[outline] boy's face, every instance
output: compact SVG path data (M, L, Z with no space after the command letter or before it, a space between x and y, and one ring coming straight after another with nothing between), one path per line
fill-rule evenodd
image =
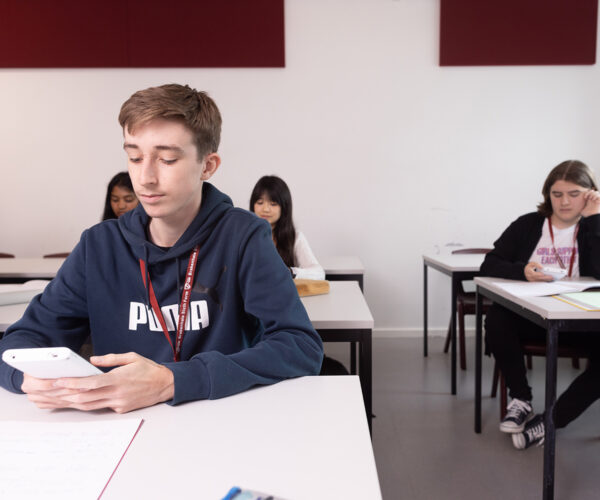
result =
M124 129L124 149L128 156L128 169L136 195L150 217L163 220L163 222L176 224L181 221L191 221L200 209L202 182L210 178L216 168L211 170L211 159L216 153L199 160L197 150L192 133L181 122L161 119L157 119L137 127L134 134Z

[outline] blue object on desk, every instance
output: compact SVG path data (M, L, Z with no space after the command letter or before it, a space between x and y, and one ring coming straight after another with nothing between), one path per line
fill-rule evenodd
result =
M278 500L273 496L249 490L244 490L238 487L232 487L230 490L222 500Z

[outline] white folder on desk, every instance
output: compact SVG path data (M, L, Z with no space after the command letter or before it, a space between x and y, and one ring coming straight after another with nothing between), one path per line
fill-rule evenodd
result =
M37 295L42 292L50 281L44 280L31 280L21 284L0 284L0 305L4 305L24 303L28 303Z
M507 292L518 297L536 297L556 295L564 293L583 291L590 288L596 287L600 287L600 280L563 280L546 283L547 282L494 282L495 285Z

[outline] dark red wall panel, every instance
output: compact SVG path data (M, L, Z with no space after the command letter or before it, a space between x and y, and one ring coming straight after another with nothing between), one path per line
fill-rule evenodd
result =
M229 67L283 67L285 63L283 0L4 0L0 0L0 67Z
M441 0L440 47L440 66L469 65L546 65L569 64L594 64L596 59L596 43L598 0Z

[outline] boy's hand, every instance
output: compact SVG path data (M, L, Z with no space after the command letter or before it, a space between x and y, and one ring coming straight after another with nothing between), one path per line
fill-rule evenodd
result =
M553 277L545 274L541 271L542 267L541 265L535 262L529 262L524 269L524 274L527 281L536 282L550 282L554 280Z
M111 354L103 356L95 356L90 359L92 364L102 367L118 366L108 373L80 378L65 378L49 380L35 378L25 374L21 389L28 394L28 398L39 407L48 409L61 408L73 408L86 411L104 408L109 408L118 413L123 413L149 406L172 399L174 392L174 378L171 370L135 353Z
M600 192L593 190L587 190L583 195L586 202L583 209L582 208L581 215L584 217L600 213Z

